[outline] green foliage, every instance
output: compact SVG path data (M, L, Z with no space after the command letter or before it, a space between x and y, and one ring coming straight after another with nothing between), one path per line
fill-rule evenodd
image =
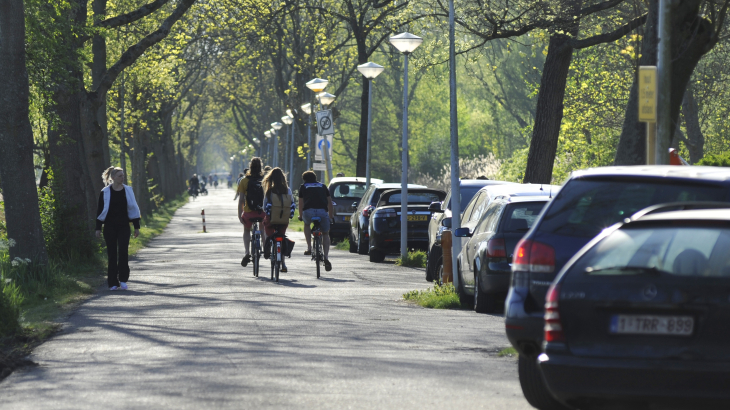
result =
M19 319L20 311L19 306L22 298L16 285L9 281L6 282L4 278L0 275L0 337L13 336L20 328Z
M498 353L498 357L515 357L519 355L519 354L514 347L509 347L504 349L503 349L499 352Z
M413 290L402 295L405 300L415 302L421 306L429 308L442 309L460 308L461 304L459 297L452 283L448 283L443 285L434 284L434 287L423 291Z
M396 260L396 265L400 266L411 267L418 267L425 268L426 266L427 256L426 252L418 250L420 251L409 251L406 258L404 260L400 255Z
M349 250L349 245L350 247L349 240L350 239L345 238L345 239L341 241L336 244L335 248L339 250L343 250L345 251Z
M699 161L698 161L696 165L714 166L725 167L730 167L730 152L720 154L710 154L706 155Z

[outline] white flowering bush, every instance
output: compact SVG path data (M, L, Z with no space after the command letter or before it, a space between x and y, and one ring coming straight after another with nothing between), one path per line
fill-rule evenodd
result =
M502 164L502 160L496 158L491 152L489 155L484 155L472 158L463 158L459 159L460 179L475 179L479 177L485 177L489 179L497 179ZM445 164L434 174L417 174L409 177L409 183L423 185L432 188L439 189L449 192L451 181L451 168L450 164Z

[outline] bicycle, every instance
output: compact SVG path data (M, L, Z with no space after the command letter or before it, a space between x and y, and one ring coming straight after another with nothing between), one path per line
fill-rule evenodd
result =
M252 243L251 241L252 250L251 248L253 267L253 276L258 278L259 273L261 250L261 233L259 223L263 221L263 218L252 218L250 219L253 224L252 229Z
M284 256L282 253L282 246L284 239L283 235L280 234L278 229L279 228L275 227L275 231L272 237L271 244L270 258L271 262L271 279L278 283L280 270L282 266L282 263Z
M195 200L199 194L198 189L194 187L190 187L188 191L189 191L189 195Z
M320 263L324 261L324 258L322 248L322 234L320 225L321 217L312 217L311 221L313 225L311 232L313 237L313 243L312 260L315 260L316 268L317 278L320 278Z

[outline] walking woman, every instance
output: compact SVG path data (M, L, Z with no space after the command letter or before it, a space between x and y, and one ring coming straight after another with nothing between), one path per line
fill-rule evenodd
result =
M103 182L108 185L100 192L97 212L96 229L96 237L100 239L102 224L104 225L103 236L107 246L108 262L108 285L110 290L127 290L130 271L128 260L128 250L131 231L128 223L132 222L134 226L134 237L139 236L140 222L140 211L135 199L132 188L123 184L125 176L122 168L116 167L110 167L102 173Z
M263 223L267 239L266 245L264 249L268 251L270 248L270 242L276 228L279 230L279 234L284 235L288 226L289 220L293 218L296 207L292 192L287 183L286 177L281 168L277 167L271 170L264 178L262 182L265 194L264 197L264 207L266 214ZM282 258L282 265L281 272L287 272L287 268L285 262L285 258ZM283 254L287 254L286 249L282 249ZM284 241L282 245L286 247L287 241ZM265 252L265 257L268 257L268 252Z

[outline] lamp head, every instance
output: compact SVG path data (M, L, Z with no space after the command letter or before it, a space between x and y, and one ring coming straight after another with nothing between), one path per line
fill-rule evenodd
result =
M293 120L294 119L290 116L286 115L286 116L281 117L281 119L283 123L288 125L292 124Z
M280 130L283 126L284 125L280 122L273 122L275 123L271 123L272 129L276 131Z
M328 84L328 80L324 79L316 78L306 83L306 86L311 90L316 93L322 92L326 87Z
M390 37L389 40L392 45L402 53L407 54L411 53L422 43L423 39L410 33L406 32Z
M264 132L265 136L267 139L271 137L271 132L272 131L268 130Z
M312 110L311 104L309 103L308 103L301 106L302 110L307 114L311 114Z
M325 92L321 92L323 93L318 94L318 98L322 105L329 105L335 100L336 96L332 94Z
M293 113L291 109L287 109L286 111L287 115L293 119L294 117Z
M372 62L368 62L357 66L358 71L360 71L365 77L369 79L373 79L377 77L384 69L384 67Z
M260 141L258 138L253 138L253 142L258 144Z

